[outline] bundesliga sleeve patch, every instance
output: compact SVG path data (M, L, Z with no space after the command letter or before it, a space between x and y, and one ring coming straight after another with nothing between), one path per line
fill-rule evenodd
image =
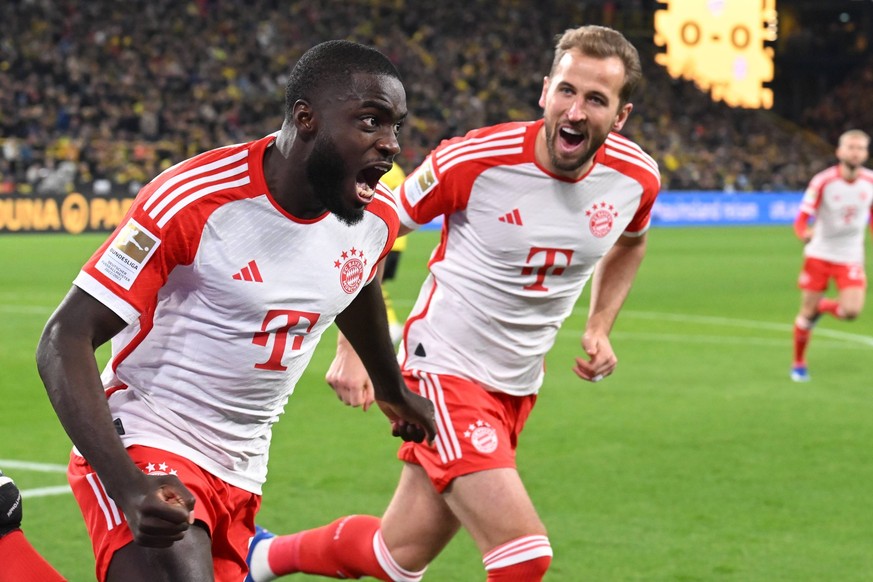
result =
M429 157L410 177L405 184L405 197L409 205L413 207L425 197L439 182L433 169L431 161Z
M144 266L154 253L160 243L160 239L134 220L130 218L95 265L96 269L128 291Z

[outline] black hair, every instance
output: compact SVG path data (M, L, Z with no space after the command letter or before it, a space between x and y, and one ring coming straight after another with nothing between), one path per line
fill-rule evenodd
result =
M304 53L292 69L286 86L285 97L285 112L286 118L291 116L294 103L301 99L311 100L323 89L349 83L351 76L357 73L364 73L389 76L401 80L399 73L396 68L387 57L376 49L352 41L340 40L332 40L315 45Z

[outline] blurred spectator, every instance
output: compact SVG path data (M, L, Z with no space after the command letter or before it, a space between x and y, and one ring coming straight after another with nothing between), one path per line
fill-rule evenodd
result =
M241 142L261 136L282 123L271 106L285 91L282 80L304 49L329 38L346 38L373 45L391 57L405 78L411 115L402 135L401 167L414 168L440 140L501 120L535 118L542 84L541 70L548 66L553 47L545 41L572 25L606 22L620 28L641 50L648 85L639 93L625 133L659 158L665 189L799 190L826 160L830 149L821 141L765 112L734 110L712 101L688 82L674 80L654 64L651 3L638 0L522 2L518 0L448 0L424 5L408 0L292 0L130 1L18 0L0 4L0 97L1 183L44 194L96 187L103 194L112 183L120 195L129 193L173 163L223 143Z

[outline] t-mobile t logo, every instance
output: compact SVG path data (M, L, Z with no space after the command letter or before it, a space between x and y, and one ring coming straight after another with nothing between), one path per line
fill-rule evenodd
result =
M255 333L252 342L257 345L266 347L273 336L273 347L269 359L262 363L256 363L254 368L281 371L288 369L281 363L284 355L289 332L299 325L306 325L304 333L294 334L291 344L291 350L300 350L305 334L310 332L319 318L319 314L293 310L270 310L262 323L262 331ZM274 331L267 331L268 327L275 319L285 317L286 323ZM309 324L301 323L301 319Z
M558 276L562 275L566 267L570 265L573 251L568 249L561 249L537 247L531 247L526 263L530 264L535 257L544 254L544 262L537 268L532 266L522 267L521 274L525 276L533 274L536 268L536 280L531 284L524 287L525 290L540 291L548 291L548 288L543 284L547 275L549 274Z

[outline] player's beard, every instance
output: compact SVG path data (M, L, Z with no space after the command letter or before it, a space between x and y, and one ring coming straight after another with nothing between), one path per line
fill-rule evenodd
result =
M308 180L317 199L340 221L351 226L361 221L364 215L363 208L352 207L345 202L344 193L348 179L348 169L333 141L319 134L316 138L315 143L307 161L306 171Z
M604 142L606 138L600 139L590 133L588 134L586 148L576 157L569 160L560 158L557 153L556 148L556 141L559 137L558 133L553 126L547 123L544 125L547 148L551 162L554 168L564 172L572 172L577 170L589 161Z

